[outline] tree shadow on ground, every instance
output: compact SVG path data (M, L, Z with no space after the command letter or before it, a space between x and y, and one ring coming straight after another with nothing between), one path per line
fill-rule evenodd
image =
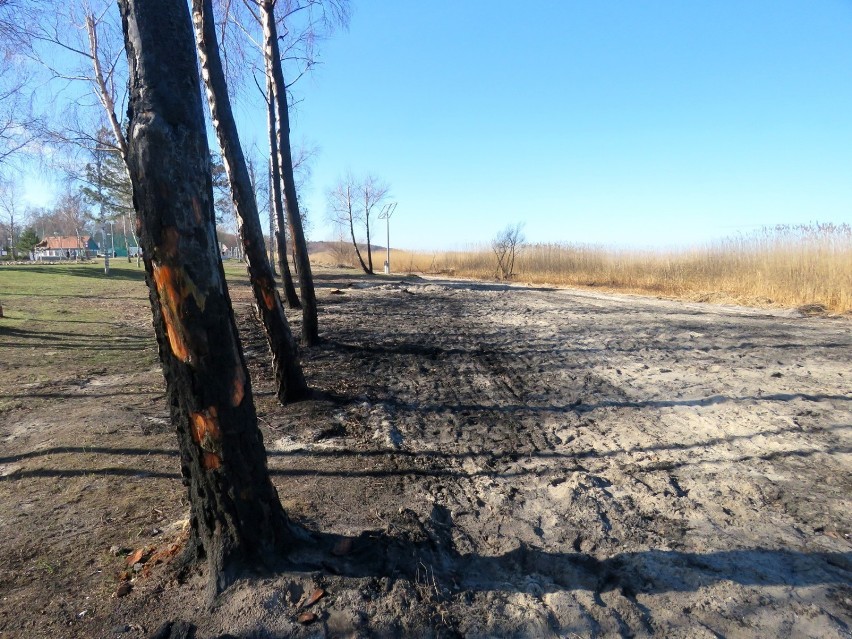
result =
M512 551L492 556L475 553L459 553L454 547L452 535L454 524L447 508L435 504L428 519L421 521L411 510L403 510L388 522L393 534L381 530L366 531L353 537L301 530L302 538L287 558L290 569L306 571L321 570L344 577L399 577L416 580L419 566L427 566L437 582L443 584L450 592L511 589L525 578L533 576L538 594L560 590L583 589L598 594L614 590L626 591L628 595L694 591L723 580L749 586L781 586L798 587L814 585L847 584L852 580L852 552L808 552L783 548L753 548L713 551L704 553L654 549L620 553L602 559L583 552L553 552L522 543Z
M22 272L55 275L70 275L74 277L82 277L111 280L136 281L145 282L145 269L126 266L112 262L110 266L110 274L106 275L103 268L92 268L84 266L73 266L67 263L48 266L27 266L19 268Z
M601 596L613 591L633 602L645 617L643 623L651 628L651 612L637 601L637 596L679 592L694 592L724 581L750 587L799 587L847 585L852 581L852 552L811 552L787 548L755 548L724 549L707 552L649 549L603 556L580 552L555 551L520 542L512 551L491 555L480 552L459 552L454 545L455 524L448 509L436 504L425 519L408 509L389 515L383 530L365 530L353 536L324 533L293 524L294 542L288 555L279 563L271 563L262 577L299 573L317 573L355 579L385 578L420 583L426 570L431 583L439 585L437 596L447 601L464 592L546 593L581 590L592 594L599 606L606 606ZM114 476L137 482L155 479L181 480L179 473L119 466L104 468L69 469L53 468L15 470L0 480L15 482L39 477L48 479L75 476ZM52 455L77 454L142 457L155 456L178 457L175 449L116 448L64 446L0 458L0 464L12 464ZM349 456L362 455L397 457L432 455L440 459L484 454L377 450L373 451L272 451L271 457ZM460 471L439 466L433 469L403 468L357 472L342 469L326 471L346 478L362 474L374 477L422 474L469 480L480 473ZM323 473L310 463L305 469L271 469L272 476L316 476ZM485 469L481 473L504 477L506 473ZM791 451L780 454L803 455L813 451ZM611 452L589 451L589 455L607 455ZM555 456L545 450L540 456Z
M53 298L62 299L71 298L97 301L92 295L86 294L58 293L28 292L24 293L14 292L4 292L2 296L7 297L13 296L27 298ZM120 300L139 301L141 297L130 296L110 295L102 299L111 301ZM42 321L62 321L51 319L49 320L39 320Z
M332 339L326 341L324 346L342 353L367 356L389 356L403 355L426 356L433 359L437 357L474 357L488 355L506 357L510 354L495 348L491 348L481 345L470 347L453 346L449 347L436 344L425 344L416 340L379 343L372 342L354 343ZM750 342L721 346L712 345L697 347L689 343L679 344L671 341L661 342L648 341L636 346L622 346L609 344L604 346L585 346L529 348L519 348L511 353L515 357L550 356L556 359L568 359L579 354L620 353L646 353L652 351L662 353L699 352L703 353L720 352L738 352L763 347L759 344ZM772 343L770 349L787 350L812 349L816 351L827 349L852 349L852 342L822 342L811 344L790 342Z
M532 414L561 413L572 411L582 414L603 408L631 409L685 407L701 407L724 403L785 402L800 400L812 402L829 401L852 401L852 395L793 393L776 393L764 395L737 396L716 395L691 399L667 400L605 400L598 402L586 402L579 399L568 403L559 405L537 406L526 404L517 404L496 406L475 404L411 404L403 402L383 402L395 410L412 410L420 412L450 412L454 413L486 411L496 411L506 413L524 411Z
M745 434L711 438L690 443L666 443L615 450L600 450L591 448L566 452L547 450L501 452L493 449L468 450L459 452L388 448L364 449L332 448L310 449L310 445L286 451L268 450L267 457L273 459L300 459L307 463L306 468L270 468L270 475L283 477L316 476L350 477L423 476L451 477L469 479L479 476L508 477L524 474L541 474L539 468L523 469L508 473L498 470L502 462L514 463L519 459L564 462L552 468L556 472L585 469L576 464L579 460L608 458L639 454L696 451L740 441L805 431L793 426ZM11 464L56 455L77 454L140 457L162 456L178 457L178 450L170 448L116 448L100 446L59 446L0 457L0 464ZM409 460L430 460L437 464L432 468L407 468L396 466L391 469L354 470L347 468L325 470L317 468L315 462L325 459L337 459L342 460L347 458L376 458L390 461ZM774 450L761 455L749 455L734 459L726 457L722 460L695 459L677 463L678 466L719 461L736 463L760 459L766 460L790 457L806 457L818 454L841 455L852 453L852 447L833 446L826 448L811 448L804 450ZM58 469L31 469L3 479L45 476L61 476L75 471ZM84 472L95 474L131 476L148 471L123 467L119 468L88 468ZM460 462L468 459L481 459L486 467L479 471L459 470L442 466L441 462ZM822 429L827 432L837 432L852 429L852 425L837 424ZM159 473L160 478L180 478L176 473ZM667 462L658 462L668 468Z
M770 587L801 588L819 586L847 586L852 578L852 552L807 552L782 548L752 548L712 551L703 553L657 549L619 553L602 558L581 552L554 552L522 543L511 551L491 556L475 553L460 553L455 549L452 539L453 522L447 509L436 504L427 520L421 522L412 511L403 510L389 524L394 534L379 530L367 531L353 537L298 530L300 538L283 563L269 568L261 577L273 577L283 574L327 574L342 578L404 580L414 584L428 584L430 592L428 606L477 592L525 593L537 597L556 592L586 591L592 595L597 606L609 608L602 596L613 591L633 604L643 628L653 635L654 621L652 611L637 598L644 595L696 592L724 581L751 588ZM258 628L240 636L245 637L275 637Z
M47 265L8 266L4 268L4 272L17 272L23 274L58 275L89 278L144 282L145 269L112 264L110 274L105 276L103 268L92 268L87 266L73 265L66 263Z
M7 326L0 326L0 339L8 338L8 342L2 345L5 348L64 350L87 350L91 351L122 350L129 352L145 350L152 347L150 335L144 334L125 332L120 334L49 331Z

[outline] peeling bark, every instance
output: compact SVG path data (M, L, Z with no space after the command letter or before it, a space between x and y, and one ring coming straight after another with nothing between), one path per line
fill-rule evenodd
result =
M231 107L217 42L211 0L192 0L192 10L198 51L214 128L222 154L222 159L229 179L238 228L258 315L261 319L271 352L279 402L283 404L305 398L309 393L298 359L298 350L285 315L266 253L261 223L254 193Z
M113 134L121 152L122 158L126 159L128 150L126 139L122 132L118 118L116 114L114 101L106 83L100 61L100 54L96 24L93 14L87 14L85 19L95 79L100 99L110 123Z
M172 422L177 432L182 472L191 504L191 534L186 558L208 561L211 596L228 587L246 568L267 565L284 553L293 536L269 474L251 390L216 239L211 172L188 5L170 0L120 0L130 75L128 165L141 234L147 283Z

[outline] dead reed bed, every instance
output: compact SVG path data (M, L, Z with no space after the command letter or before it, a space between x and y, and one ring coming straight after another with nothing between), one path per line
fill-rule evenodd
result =
M702 301L712 301L764 306L801 307L812 312L852 313L852 227L847 224L816 224L765 227L754 233L736 235L701 246L678 250L623 250L591 245L559 243L530 244L521 246L512 280L521 282L597 288ZM475 246L466 250L425 254L393 250L392 262L396 268L415 273L438 274L481 279L497 279L498 273L496 256L489 246Z

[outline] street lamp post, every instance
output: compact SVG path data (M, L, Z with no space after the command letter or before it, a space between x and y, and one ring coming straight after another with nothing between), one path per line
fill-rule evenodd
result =
M390 244L389 225L389 221L396 209L398 203L395 202L389 203L384 206L378 216L378 219L386 219L387 237L386 260L384 266L384 274L390 274Z
M110 273L110 251L107 250L107 225L103 224L102 226L103 242L102 242L104 258L104 272L107 277Z

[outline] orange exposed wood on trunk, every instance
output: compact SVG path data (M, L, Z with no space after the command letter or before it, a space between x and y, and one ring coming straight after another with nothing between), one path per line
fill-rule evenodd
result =
M243 371L242 366L238 364L235 369L235 375L233 383L233 389L231 399L232 406L236 407L240 405L245 395L245 377Z
M178 274L180 270L169 266L153 264L153 276L157 288L162 315L172 352L180 360L188 363L191 359L191 354L184 335L180 314L183 298L181 294Z
M221 459L216 453L208 452L204 452L203 457L202 463L204 468L208 470L217 469L221 467Z
M263 280L260 285L265 304L267 309L271 311L276 307L276 303L274 292L271 287L269 282Z
M165 258L171 260L177 257L179 249L179 233L176 227L164 227L161 232L161 242L156 250L159 260L152 265L152 273L157 289L164 322L173 354L184 363L191 363L192 355L188 329L184 326L186 311L185 302L191 295L199 310L203 312L206 301L206 294L202 293L181 267L162 263Z
M210 406L208 409L191 414L192 430L193 440L206 450L213 451L218 450L217 442L220 440L221 434L218 423L218 412L215 406Z
M195 442L199 445L203 452L202 463L205 469L215 469L221 467L221 433L218 420L218 412L215 406L210 406L208 409L191 414L192 435Z

